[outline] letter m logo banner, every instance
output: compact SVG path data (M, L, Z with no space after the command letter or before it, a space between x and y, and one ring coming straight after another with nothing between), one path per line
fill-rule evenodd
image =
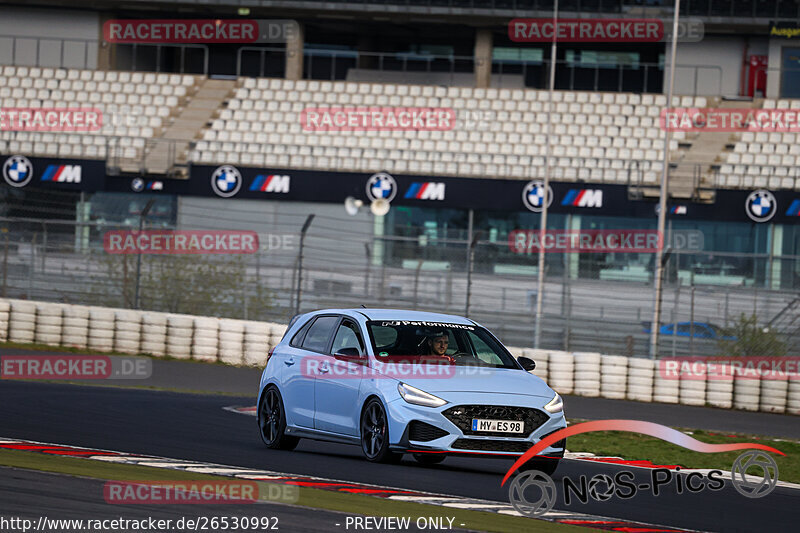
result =
M408 199L429 200L436 200L440 201L445 199L445 183L441 182L413 182L404 196Z
M258 175L253 182L250 188L251 191L257 191L271 193L288 193L290 189L290 175Z
M602 207L603 201L603 191L598 189L571 189L564 198L561 203L562 206L570 206L586 208L598 208Z
M48 181L64 183L81 183L81 165L49 165L42 176L41 181Z

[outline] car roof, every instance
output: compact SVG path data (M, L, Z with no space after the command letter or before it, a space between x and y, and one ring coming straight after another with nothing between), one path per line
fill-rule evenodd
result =
M442 322L466 325L474 325L474 322L461 316L421 311L393 309L355 308L349 309L327 309L316 311L313 314L323 314L327 313L346 314L353 316L359 314L367 317L368 320L400 320L419 321Z

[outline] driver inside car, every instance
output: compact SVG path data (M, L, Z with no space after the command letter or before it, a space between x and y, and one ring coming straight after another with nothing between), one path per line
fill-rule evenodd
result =
M449 346L449 334L445 331L437 331L426 335L421 344L422 346L422 355L426 355L445 356Z

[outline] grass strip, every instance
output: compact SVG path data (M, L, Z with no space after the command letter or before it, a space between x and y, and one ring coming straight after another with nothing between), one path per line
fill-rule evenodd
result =
M299 499L294 505L318 509L370 516L410 517L413 521L418 517L445 517L454 518L454 528L503 533L515 533L521 531L553 532L562 533L585 531L585 528L540 520L479 511L464 510L418 503L388 500L383 498L335 492L299 486ZM0 449L0 466L5 466L106 480L131 481L192 481L233 479L222 476L135 465L130 465L14 450ZM271 485L260 481L258 485ZM268 491L261 490L262 495Z
M567 446L570 451L594 453L599 456L613 456L631 460L648 460L655 464L674 465L689 468L704 468L730 471L735 460L744 450L720 453L703 453L695 452L653 437L628 432L610 431L589 433L569 437ZM717 444L727 444L745 442L764 444L780 450L785 456L770 454L778 465L780 480L789 482L800 483L800 443L791 441L761 436L712 432L703 430L683 430L690 431L693 438L703 442Z

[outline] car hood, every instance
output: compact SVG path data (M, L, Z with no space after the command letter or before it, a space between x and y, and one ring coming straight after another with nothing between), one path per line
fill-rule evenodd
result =
M448 367L452 370L443 374L436 372L436 367L441 368L441 365L419 365L428 368L434 367L429 375L419 372L420 376L413 376L397 378L398 380L427 392L433 393L442 392L461 392L523 395L541 397L550 400L555 393L542 379L525 371L513 369L473 367Z

